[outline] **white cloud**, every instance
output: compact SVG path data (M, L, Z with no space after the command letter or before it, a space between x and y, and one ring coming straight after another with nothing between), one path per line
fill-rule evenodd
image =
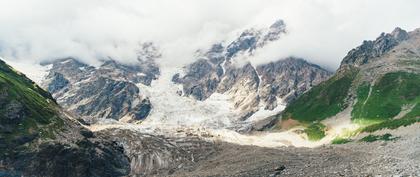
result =
M193 53L196 49L208 47L212 43L228 38L242 29L253 26L261 26L268 25L279 18L284 19L288 26L289 34L278 42L272 44L258 53L253 59L255 63L262 63L282 57L292 55L305 58L320 65L335 69L348 50L358 45L365 39L373 39L383 31L390 31L397 26L410 30L420 26L420 1L414 0L397 1L393 0L351 0L346 1L296 0L176 0L126 0L120 1L106 0L0 0L0 55L18 62L36 62L69 56L76 56L89 63L96 64L98 58L110 56L118 60L129 62L135 59L135 50L139 42L150 41L156 42L164 53L161 63L178 65L193 61Z

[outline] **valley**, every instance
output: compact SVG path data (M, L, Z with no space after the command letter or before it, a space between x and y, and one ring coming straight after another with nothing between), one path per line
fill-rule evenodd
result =
M290 56L272 59L265 63L254 63L259 51L264 51L272 44L288 38L289 29L284 20L276 20L270 26L242 29L237 35L196 50L193 62L180 66L163 62L168 57L157 41L138 43L135 59L131 62L123 62L111 57L100 58L97 64L87 63L75 56L46 60L29 67L1 57L0 70L0 176L177 176L361 176L420 176L420 28L409 32L397 27L391 33L383 33L373 40L366 40L348 52L334 73L299 56Z

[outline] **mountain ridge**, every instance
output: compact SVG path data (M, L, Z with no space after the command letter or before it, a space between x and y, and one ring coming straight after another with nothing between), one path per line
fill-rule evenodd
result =
M18 72L1 60L0 61L0 103L1 107L0 112L0 162L1 166L0 171L0 175L11 176L122 176L128 174L129 170L128 160L125 156L121 147L113 142L102 139L95 138L94 134L80 124L77 120L73 119L59 107L50 94L42 89L24 75Z
M338 114L348 118L354 123L362 127L356 131L371 131L374 129L378 130L384 128L395 128L401 126L405 126L419 121L420 115L418 112L420 99L420 91L416 85L420 84L420 72L418 64L420 60L419 50L420 48L420 30L418 29L408 33L400 28L396 28L393 32L387 34L383 33L373 41L365 41L358 47L352 49L344 59L340 67L332 78L320 84L304 94L286 108L282 116L284 120L292 119L307 123L318 122L324 122Z

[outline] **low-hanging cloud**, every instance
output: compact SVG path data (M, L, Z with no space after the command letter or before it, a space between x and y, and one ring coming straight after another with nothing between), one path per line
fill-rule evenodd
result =
M159 62L163 64L177 66L185 64L194 60L194 51L201 48L207 48L213 43L228 39L246 28L268 26L277 19L283 19L287 25L288 34L283 36L281 40L271 44L258 52L251 59L253 63L258 64L289 56L301 57L331 69L335 69L348 50L358 45L365 39L373 39L384 31L390 31L397 26L410 30L420 27L420 1L414 0L397 1L393 0L354 0L348 1L324 0L268 0L264 1L258 0L134 0L115 1L110 0L0 0L0 56L16 62L37 62L71 56L76 57L90 64L97 64L99 60L110 57L123 62L133 62L136 58L136 51L140 42L153 42L159 47L163 54Z

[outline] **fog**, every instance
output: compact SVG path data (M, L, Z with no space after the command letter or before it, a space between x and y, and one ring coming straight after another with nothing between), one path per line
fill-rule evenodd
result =
M287 33L277 42L271 44L257 52L250 60L255 64L260 64L290 56L302 57L309 61L332 70L337 68L341 60L349 50L360 44L364 40L372 40L382 32L389 32L398 26L407 30L412 30L420 26L420 1L414 0L368 0L329 1L313 0L228 0L125 0L121 1L105 0L0 0L0 56L16 63L26 63L31 64L71 56L90 64L96 65L100 60L110 57L123 62L133 62L136 58L136 51L141 42L152 42L156 44L162 53L162 58L158 62L163 65L170 65L179 66L194 61L194 52L198 49L206 48L215 42L228 41L245 29L254 27L258 28L268 26L278 19L283 19L287 26Z

